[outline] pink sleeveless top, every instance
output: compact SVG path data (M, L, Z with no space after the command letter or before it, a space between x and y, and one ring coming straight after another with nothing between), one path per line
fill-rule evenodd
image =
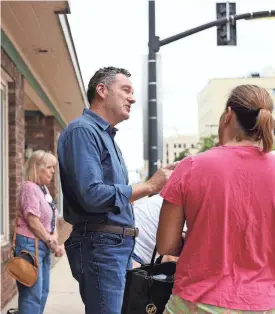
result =
M275 309L275 155L260 152L258 148L251 146L232 147L228 146L220 146L198 155L186 158L180 163L161 192L162 197L171 203L183 206L185 212L188 231L185 245L178 262L173 293L188 301L213 305L230 309L261 311Z

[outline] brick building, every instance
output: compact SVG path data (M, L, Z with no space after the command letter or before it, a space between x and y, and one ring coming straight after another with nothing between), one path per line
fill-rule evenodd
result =
M1 94L0 121L0 194L1 248L1 310L17 292L15 282L8 275L5 270L5 264L10 256L11 242L14 220L18 206L18 196L23 177L22 171L25 160L32 151L38 149L49 150L56 153L57 140L61 130L70 121L81 114L87 103L81 74L67 18L70 11L68 1L3 1L1 5ZM52 195L58 204L59 212L58 228L63 239L67 237L70 227L62 218L62 194L57 170L56 176L50 188Z

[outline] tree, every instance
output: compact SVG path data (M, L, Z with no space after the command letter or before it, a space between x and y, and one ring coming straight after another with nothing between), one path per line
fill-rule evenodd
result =
M183 150L185 151L180 152L179 156L177 157L175 157L174 161L177 162L175 161L179 161L186 157L190 155L189 149L187 148L185 149Z
M200 143L200 147L199 152L203 152L209 150L211 148L216 146L218 142L218 139L217 135L212 135L208 137L202 137Z

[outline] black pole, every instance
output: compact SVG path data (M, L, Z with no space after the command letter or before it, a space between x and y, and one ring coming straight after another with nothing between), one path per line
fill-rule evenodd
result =
M155 45L158 41L155 35L155 0L149 0L149 43L148 66L148 138L148 174L150 178L157 170L158 152L158 136L157 132L158 128L157 126L158 122L157 103L157 91L156 58L156 49Z

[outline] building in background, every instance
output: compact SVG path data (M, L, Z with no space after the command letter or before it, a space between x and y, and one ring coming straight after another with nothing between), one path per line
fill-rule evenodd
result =
M20 187L23 180L23 167L25 160L33 151L38 149L49 150L56 154L57 140L63 127L73 119L80 115L87 104L84 87L66 14L70 11L68 1L26 1L3 1L1 5L1 95L0 118L0 213L1 229L1 311L16 293L15 281L5 272L5 264L10 257L11 245L11 239L14 227L14 221L18 208ZM62 192L60 186L58 170L50 188L51 194L57 202L59 210L59 216L58 227L61 237L66 238L70 230L70 225L66 224L62 217Z
M198 132L199 138L204 137L210 136L212 134L217 136L218 130L218 125L220 116L224 109L226 104L226 102L230 93L236 86L244 84L252 84L257 85L266 89L270 94L273 99L274 104L275 102L275 73L269 67L269 70L262 74L267 76L261 76L257 73L253 74L248 77L240 78L226 78L214 79L210 80L206 87L202 90L198 96L198 128L199 128Z
M163 152L163 159L162 164L164 165L169 164L174 162L175 158L179 156L179 154L185 150L188 150L189 155L195 155L198 151L199 141L197 136L195 135L179 135L167 138L164 139Z

